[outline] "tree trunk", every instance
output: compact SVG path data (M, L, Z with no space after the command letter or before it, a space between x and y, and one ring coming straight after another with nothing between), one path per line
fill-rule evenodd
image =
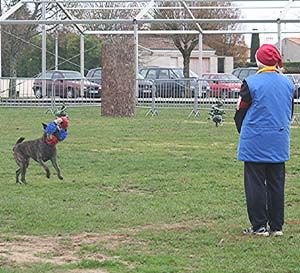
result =
M189 78L190 76L190 59L191 51L187 50L186 49L182 55L183 57L183 68L184 78ZM189 80L185 80L184 82L185 88L185 97L191 97L193 96Z
M126 117L135 115L136 98L135 91L136 81L134 59L135 61L134 50L134 42L132 37L125 37L114 37L106 41L103 46L102 57L102 83L101 106L101 114L105 116L115 116Z
M183 59L183 70L184 76L185 78L189 78L190 77L189 73L190 69L190 52L185 51L183 55L182 53Z
M16 91L16 86L17 68L17 58L16 54L12 54L10 57L10 74L12 78L9 81L9 97L15 97L17 96Z

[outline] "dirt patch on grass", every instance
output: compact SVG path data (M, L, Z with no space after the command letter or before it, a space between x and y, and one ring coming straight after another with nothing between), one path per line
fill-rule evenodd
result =
M287 173L286 176L288 178L295 178L300 177L300 173Z
M70 270L66 272L63 273L106 273L108 272L101 269L73 269L75 270Z
M58 271L57 273L108 273L108 271L101 269L72 269L74 270L62 271L63 272Z
M104 251L116 249L124 245L139 245L142 249L147 242L143 241L136 241L133 237L137 234L144 230L151 230L155 231L164 230L176 232L181 232L190 231L198 226L207 225L203 220L198 223L194 221L190 223L180 223L151 225L153 224L141 226L134 228L126 228L121 234L111 235L103 235L92 233L83 233L78 235L70 236L66 235L62 236L22 236L18 235L12 236L0 236L0 265L19 266L30 263L48 263L57 265L61 265L73 263L79 263L84 260L89 260L101 262L108 261L117 261L125 265L129 268L133 268L135 266L125 261L121 261L119 257L109 256L101 253L101 248L105 254L110 251ZM106 271L101 269L84 269L68 270L67 273L79 273L83 272L87 273L91 272L96 273L106 273ZM134 235L129 236L128 234Z
M286 221L286 224L291 225L300 225L300 220L290 220Z
M24 236L4 237L0 237L0 264L12 264L35 263L52 263L58 265L80 262L82 260L96 260L101 262L107 260L111 260L115 257L109 257L100 253L86 252L81 252L81 246L92 246L100 243L101 242L108 245L107 249L118 244L128 240L127 235L122 235L102 236L94 234L81 234L77 236ZM96 271L94 270L90 272L96 272L102 273L107 271ZM71 271L72 272L83 272L79 270ZM85 270L84 272L89 272Z

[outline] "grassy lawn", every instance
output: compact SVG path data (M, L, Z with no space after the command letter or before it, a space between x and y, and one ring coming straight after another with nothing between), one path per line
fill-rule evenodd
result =
M188 112L171 110L159 112L159 116L145 117L146 110L139 109L135 118L119 118L101 117L99 108L70 108L68 112L70 117L69 137L62 143L58 144L58 161L65 179L61 182L56 176L50 162L51 178L47 179L43 169L32 160L27 173L27 186L15 185L15 164L12 153L12 146L21 135L30 140L39 137L42 133L41 123L51 121L54 117L44 109L30 109L0 108L1 133L0 150L0 272L120 272L155 273L166 272L236 272L240 273L269 272L280 273L299 272L300 218L300 153L299 149L300 123L292 123L291 160L287 163L286 204L284 234L283 238L258 238L241 235L241 230L249 225L246 212L243 184L243 163L236 160L237 146L239 137L232 121L232 112L226 114L226 120L223 126L217 127L207 120L207 111L202 112L201 118L187 118Z

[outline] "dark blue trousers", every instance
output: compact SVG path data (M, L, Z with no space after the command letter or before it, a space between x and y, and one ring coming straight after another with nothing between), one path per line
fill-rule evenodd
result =
M244 162L244 182L248 214L250 222L254 230L256 230L260 227L269 225L271 230L275 231L277 230L281 230L284 222L284 198L285 176L285 163L262 163Z

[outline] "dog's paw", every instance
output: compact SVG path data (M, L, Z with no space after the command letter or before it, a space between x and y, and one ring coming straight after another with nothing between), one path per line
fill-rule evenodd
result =
M64 176L59 175L58 178L61 180L65 179L62 177Z
M46 176L49 180L50 177L50 173L47 173Z

